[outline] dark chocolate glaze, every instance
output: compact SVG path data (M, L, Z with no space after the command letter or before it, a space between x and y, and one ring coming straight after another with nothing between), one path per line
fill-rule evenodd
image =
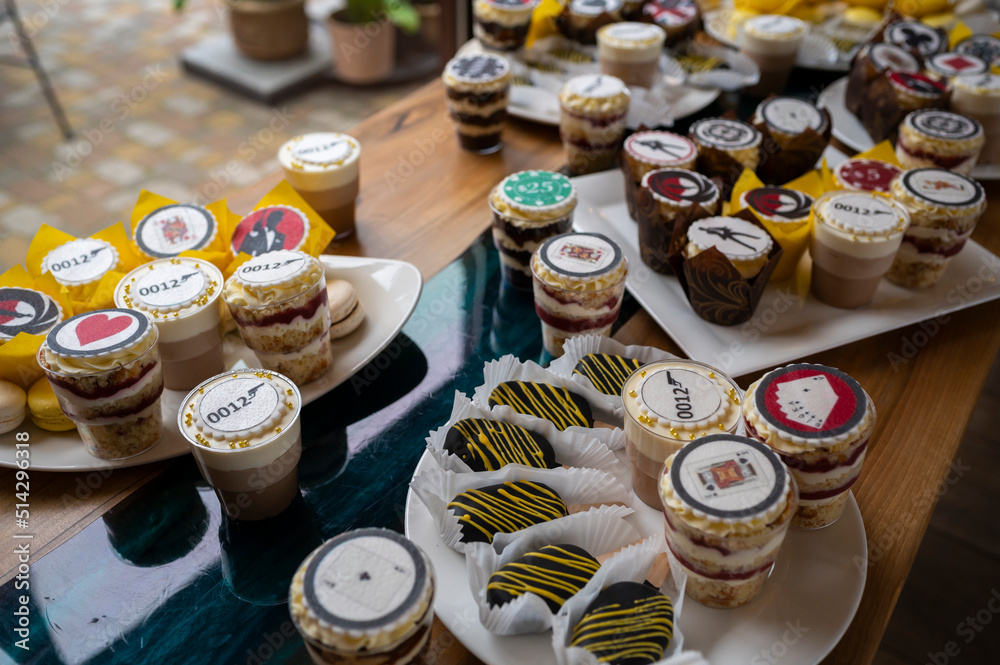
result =
M474 471L492 471L509 464L522 464L537 468L554 468L558 466L552 446L543 436L519 426L503 422L480 418L466 418L453 425L447 433L443 450L460 458Z
M557 612L567 600L576 594L593 576L600 566L597 560L581 547L568 544L546 546L528 553L504 565L490 576L487 587L486 599L491 607L503 605L526 594L533 594L543 599L553 613Z
M568 514L566 505L557 493L545 484L528 481L509 481L504 483L464 491L457 495L446 506L459 520L462 535L460 542L481 542L492 543L494 536L499 533L512 533L534 525L563 517Z
M500 384L489 395L489 403L491 407L505 405L520 413L550 420L558 429L563 430L570 426L593 427L592 408L585 398L579 394L564 388L544 383L516 381L508 381ZM617 310L613 316L617 318Z
M601 662L616 665L643 665L661 660L673 636L673 609L671 600L650 586L634 582L620 582L605 588L587 608L583 616L574 628L570 645L576 647L581 647L596 655Z

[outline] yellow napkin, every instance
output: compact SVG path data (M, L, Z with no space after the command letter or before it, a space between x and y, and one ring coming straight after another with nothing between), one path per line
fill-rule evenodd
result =
M800 5L804 3L804 0L734 0L733 6L737 10L754 14L789 14Z
M0 341L0 380L6 380L22 386L26 390L43 374L37 364L36 356L45 336L22 333L5 342ZM30 289L42 292L54 298L62 309L64 320L72 315L72 308L66 293L61 290L61 286L48 274L37 280L31 277L22 266L16 265L0 275L0 287L10 287Z
M543 0L534 11L526 40L526 47L531 47L536 41L558 33L555 20L562 12L564 4L561 0Z

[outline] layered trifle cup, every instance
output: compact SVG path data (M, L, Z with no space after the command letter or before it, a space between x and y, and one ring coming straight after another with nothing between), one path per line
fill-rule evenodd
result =
M571 230L573 214L577 201L576 190L569 178L551 171L531 170L512 174L500 182L490 194L489 203L492 214L492 232L495 245L500 255L502 275L505 282L517 289L528 290L532 289L531 255L548 238Z
M157 260L133 270L120 281L115 290L115 302L120 307L135 310L147 316L159 331L159 352L161 357L164 387L176 390L189 390L207 378L225 370L223 355L220 300L223 281L222 273L213 265L205 261L186 257Z
M324 219L340 239L349 235L355 230L356 200L359 194L361 145L356 139L343 133L321 132L294 137L279 149L278 156L286 179L304 200Z
M826 304L842 308L854 308L871 304L882 278L891 267L910 222L909 214L902 206L885 196L873 193L834 191L821 196L813 205L813 225L810 252L813 261L811 284L812 293Z
M953 95L951 101L951 110L976 120L984 129L986 140L979 157L979 162L986 164L1000 164L1000 73L985 73L981 74L964 74L953 79Z
M315 664L390 665L405 665L416 660L428 644L434 616L433 603L435 592L434 571L425 553L411 541L388 529L366 528L343 533L326 542L305 559L293 577L290 589L289 608L293 623L302 637L311 658Z
M223 297L247 346L254 352L264 368L280 372L299 386L321 377L333 362L329 338L331 319L323 265L310 255L298 251L280 250L255 257L239 266L225 284Z
M976 164L986 139L981 124L972 118L955 113L934 109L924 109L908 114L900 126L895 153L903 169L911 169L923 167L938 167L968 176Z
M301 453L300 415L301 397L296 384L280 374L262 369L240 369L227 371L204 382L186 396L178 413L178 428L187 441L203 477L214 489L227 516L237 520L259 520L276 515L288 507L298 493L297 467Z
M88 452L98 458L111 460L128 458L146 451L159 441L162 431L161 396L163 389L163 375L157 343L158 331L143 314L127 309L106 309L77 315L59 324L49 332L38 353L38 362L52 387L63 413L76 424Z
M748 436L763 442L776 452L796 479L799 489L799 506L792 521L793 528L818 529L833 523L841 516L851 487L859 477L876 419L874 404L855 379L834 368L813 364L794 364L771 371L749 387L744 401L743 412Z
M442 75L446 91L449 114L455 126L460 146L464 149L482 154L490 154L502 148L502 133L506 122L512 76L510 66L505 58L491 54L475 54L453 58L447 64Z
M678 359L659 361L645 365L634 371L623 384L622 398L626 413L624 428L631 469L632 487L638 497L651 507L660 509L659 481L665 460L685 445L711 434L725 433L734 434L740 424L741 392L735 382L720 370L703 363Z
M565 233L546 240L531 257L535 309L541 321L544 347L553 356L561 356L565 339L584 334L607 335L619 315L628 269L628 263L618 245L604 235L593 233Z
M953 258L961 251L972 234L986 207L986 196L983 188L976 180L961 174L938 168L920 168L906 171L892 183L891 192L894 199L909 212L910 224L887 275L889 280L902 286L914 288L926 288L936 284Z
M561 111L560 120L560 134L567 156L569 171L576 176L601 171L612 167L619 152L626 127L626 119L631 99L629 89L621 79L603 74L587 74L572 78L562 88L559 97Z
M702 604L714 608L736 608L747 604L758 595L779 553L798 503L796 482L776 453L755 439L729 434L714 434L691 442L666 460L659 485L665 523L665 536L668 547L687 572L686 595Z
M526 41L533 11L538 5L540 0L474 0L472 5L473 15L473 34L485 47L503 51L513 51L522 47Z

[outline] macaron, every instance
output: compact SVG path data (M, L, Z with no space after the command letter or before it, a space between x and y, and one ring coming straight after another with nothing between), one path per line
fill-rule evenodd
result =
M329 306L331 316L330 339L337 339L348 335L360 326L365 316L363 308L358 297L357 292L351 283L345 280L335 279L328 281L327 287Z
M26 394L20 386L10 382L0 380L0 434L12 431L22 423L26 414Z
M29 390L27 396L27 403L31 418L35 425L49 431L58 432L71 430L76 427L75 423L64 415L61 409L57 399L47 378L43 377L34 383Z

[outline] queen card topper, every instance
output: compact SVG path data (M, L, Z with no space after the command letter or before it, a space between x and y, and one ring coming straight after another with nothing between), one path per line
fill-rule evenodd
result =
M31 335L43 335L62 320L62 311L58 303L49 295L33 289L14 287L0 287L0 341L7 341L22 332Z
M169 204L156 209L139 220L134 229L135 242L142 253L153 258L169 258L174 257L186 251L201 250L209 246L216 235L218 224L213 214L203 207L190 204Z
M557 274L578 279L595 278L613 271L620 265L623 259L620 247L604 235L595 233L567 233L548 239L538 251L541 261L551 270Z
M77 315L61 323L50 331L46 339L46 345L54 354L64 357L97 357L119 350L133 348L147 333L151 324L144 314L127 309L106 309Z
M760 442L744 437L726 434L715 434L697 439L687 444L676 453L670 468L670 484L676 496L694 511L722 521L738 521L762 517L787 494L790 482L788 472L778 455Z
M862 424L869 407L868 397L856 380L837 369L816 364L793 364L770 372L761 379L754 395L754 407L767 426L789 435L810 439L824 439L848 433Z
M241 220L234 232L231 242L231 246L234 256L243 253L255 257L268 252L280 250L297 250L302 249L308 237L310 228L308 216L303 212L291 206L283 205L272 205L255 210Z
M362 529L341 534L319 548L307 566L303 581L303 594L307 607L321 621L339 630L378 630L399 621L418 609L421 598L426 595L431 573L420 550L411 541L387 529Z

